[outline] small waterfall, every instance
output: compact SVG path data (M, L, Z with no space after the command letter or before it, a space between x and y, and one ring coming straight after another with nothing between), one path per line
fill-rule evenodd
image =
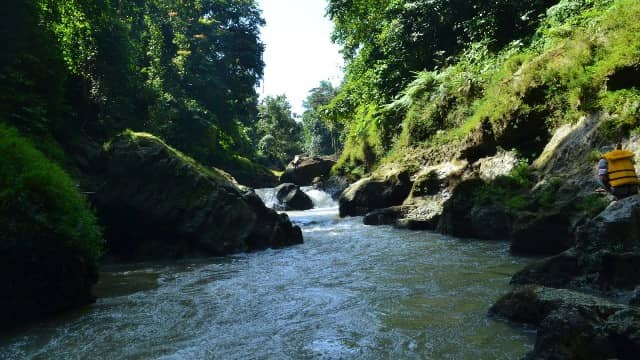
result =
M310 186L308 187L300 187L312 200L314 204L314 208L332 208L338 206L338 202L333 199L329 193L317 189Z
M338 206L338 203L332 199L331 195L321 190L319 190L310 186L302 187L300 189L304 192L312 199L315 209L326 208L334 208ZM261 189L255 189L256 194L261 198L267 207L272 208L276 208L278 204L275 188L263 188Z
M275 188L262 188L258 189L254 189L255 193L259 196L268 208L275 208L278 203L278 200L277 200Z

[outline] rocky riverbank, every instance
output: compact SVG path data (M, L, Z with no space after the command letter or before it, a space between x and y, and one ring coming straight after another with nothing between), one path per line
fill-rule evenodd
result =
M449 151L431 151L429 158L421 155L418 166L388 161L367 177L352 184L340 197L340 215L345 216L364 215L364 223L368 225L391 225L403 228L429 230L464 238L510 241L512 253L549 257L536 262L514 275L512 281L516 289L497 303L492 312L513 321L530 323L540 328L536 348L530 357L538 359L561 358L599 359L608 357L629 358L640 346L635 305L625 304L640 288L640 227L640 196L634 196L616 201L611 196L594 193L593 168L598 156L593 151L606 143L604 133L609 116L605 114L593 114L576 123L557 127L546 143L536 145L540 155L531 161L521 157L519 152L501 150L495 133L471 133L466 141L448 145ZM539 306L531 306L536 289L563 299L570 297L570 305L563 304L548 310L545 302ZM588 305L593 299L584 294L595 294L616 310L604 313ZM623 141L623 146L640 156L640 138L633 136ZM528 129L506 129L510 137L522 138ZM512 310L504 310L506 301ZM581 349L580 344L592 344ZM520 311L534 313L522 315Z

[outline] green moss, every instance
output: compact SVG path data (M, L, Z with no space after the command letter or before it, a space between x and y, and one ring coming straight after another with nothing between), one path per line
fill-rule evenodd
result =
M577 207L578 209L586 212L589 217L594 217L601 213L604 209L608 206L609 202L606 198L598 194L590 194L590 195L580 198Z
M165 143L163 140L152 134L144 132L135 132L129 129L128 129L118 135L129 139L133 142L141 144L145 142L157 142L163 145L169 151L171 155L179 159L196 170L201 173L219 180L227 180L226 176L212 168L208 168L202 165L187 155ZM108 151L111 146L112 141L103 144L103 148Z
M60 167L48 159L25 138L19 135L16 130L0 123L0 228L2 232L0 247L6 255L19 248L28 249L35 254L44 254L52 248L62 248L67 247L81 251L93 261L97 260L101 253L103 244L101 231L93 214L88 207L83 196L79 192L75 183Z

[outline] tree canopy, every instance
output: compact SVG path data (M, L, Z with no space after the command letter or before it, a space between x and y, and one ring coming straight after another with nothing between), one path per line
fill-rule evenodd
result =
M265 23L254 0L196 0L187 2L179 0L6 0L2 5L0 32L5 48L0 56L0 86L0 118L13 124L23 131L65 139L69 134L84 133L103 140L127 128L156 133L173 145L206 164L222 166L235 154L250 157L256 155L244 130L257 120L257 96L255 87L262 76L264 65L261 58L264 46L259 39L259 27Z

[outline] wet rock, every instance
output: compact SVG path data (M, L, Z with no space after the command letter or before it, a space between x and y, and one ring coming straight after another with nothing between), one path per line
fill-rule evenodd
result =
M498 299L496 303L489 309L490 313L501 316L513 321L534 324L539 324L552 312L564 307L568 307L591 312L601 317L606 317L616 312L628 308L624 305L614 304L605 300L592 296L564 289L556 289L538 286L525 286L514 290Z
M415 230L427 230L432 231L436 229L439 219L440 215L436 215L429 218L420 219L410 218L404 218L400 219L395 222L395 227L400 229Z
M330 194L333 200L338 200L343 191L349 187L350 183L348 179L344 177L334 175L325 180L321 178L316 182L314 183L314 187L327 193Z
M514 253L549 255L557 254L570 248L575 243L574 236L571 232L571 220L568 213L559 211L549 211L551 212L529 213L524 213L517 218L513 226L511 249Z
M402 204L405 199L411 190L412 184L407 171L399 171L387 175L382 178L376 178L372 177L361 179L347 188L341 195L339 201L340 206L339 211L341 217L348 216L357 216L364 215L372 210L394 206Z
M637 286L631 294L629 301L629 305L636 306L640 306L640 286Z
M477 196L478 192L486 185L484 181L474 178L460 183L455 189L451 197L444 203L442 212L436 230L442 233L458 237L482 239L501 240L508 240L511 227L511 216L503 205L495 204L482 204L478 202Z
M283 175L282 175L279 182L286 183L293 183L300 186L308 186L312 184L314 178L318 177L323 178L328 177L331 169L335 164L335 160L332 156L319 157L316 156L312 157L299 157L288 164Z
M607 359L616 358L616 349L609 340L606 333L603 329L605 322L596 314L587 310L568 307L553 311L541 322L533 352L526 359Z
M459 237L469 238L474 237L475 232L471 225L471 210L474 205L476 191L485 184L481 179L472 179L463 182L458 185L450 198L444 204L443 211L437 226L437 231L441 233Z
M301 190L299 186L291 183L286 183L280 185L276 187L276 197L279 202L281 206L282 210L307 210L313 208L313 202L311 198Z
M445 199L441 196L433 196L420 203L420 205L404 206L407 210L401 219L398 219L394 225L398 228L412 230L428 230L432 231L436 229L442 212L442 205Z
M19 248L9 251L5 250L0 265L0 279L3 285L0 297L0 332L18 324L24 324L26 320L34 320L86 305L95 301L93 287L98 280L98 269L94 261L89 260L84 252L77 249L49 245L44 253L35 252L28 248Z
M602 257L601 269L597 281L602 289L607 289L611 288L624 289L631 289L640 283L640 254L636 253L604 253Z
M489 312L510 319L510 320L538 325L537 337L534 349L526 358L531 359L635 359L640 347L640 311L621 304L615 304L596 297L567 290L531 286L527 286L515 290L499 299Z
M580 275L580 269L578 263L578 258L574 249L570 249L557 255L534 262L512 276L511 284L536 284L551 287L563 287L570 283L571 280Z
M617 201L613 202L599 215L588 222L578 230L577 237L578 249L583 252L593 252L598 250L607 249L616 252L627 252L640 250L640 196L636 195Z
M471 221L471 226L474 231L473 237L485 240L508 240L511 230L512 223L513 221L511 216L504 206L494 205L488 206L474 206L471 211L470 215Z
M403 216L403 210L401 206L379 209L374 210L366 214L363 219L363 223L366 225L390 225L395 224L397 220Z
M106 226L107 246L112 255L131 258L152 257L173 257L193 254L220 255L236 252L283 246L303 242L299 228L292 226L287 217L267 208L255 193L234 183L227 175L214 168L206 168L168 146L158 139L148 134L127 132L116 137L108 146L105 153L104 185L96 192L95 201L101 218Z

